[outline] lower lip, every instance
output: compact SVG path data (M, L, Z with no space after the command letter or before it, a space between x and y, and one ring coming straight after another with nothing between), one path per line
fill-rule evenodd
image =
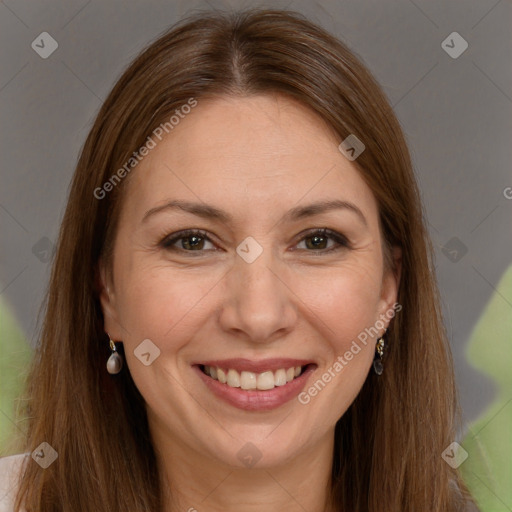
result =
M234 388L220 382L206 375L197 364L193 368L212 393L231 405L243 410L250 411L267 411L277 408L296 397L304 387L309 376L315 369L317 365L309 365L301 375L293 380L282 386L277 386L269 390L251 390L247 391L240 388Z

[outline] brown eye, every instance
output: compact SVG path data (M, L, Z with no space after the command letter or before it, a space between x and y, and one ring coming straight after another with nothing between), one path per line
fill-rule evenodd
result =
M329 239L325 236L314 235L309 237L305 238L306 242L306 246L311 249L325 249L327 245ZM310 241L310 243L307 242Z
M206 242L212 243L204 231L190 230L186 230L167 237L161 242L161 246L168 250L172 250L189 252L193 252L197 251L200 252L204 250L204 246Z
M306 248L315 252L329 252L344 248L348 248L349 246L347 239L341 234L326 228L315 230L309 233L300 240L305 242ZM333 242L329 247L329 241Z

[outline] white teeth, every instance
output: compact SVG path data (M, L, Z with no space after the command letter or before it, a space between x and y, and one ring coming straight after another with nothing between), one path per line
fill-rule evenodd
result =
M257 380L257 389L262 390L267 390L275 388L274 383L274 375L272 371L267 371L258 375Z
M225 372L221 368L217 368L217 380L222 383L227 383L227 377Z
M286 370L282 369L280 369L275 372L274 377L274 382L275 386L281 386L286 384L287 383L286 374Z
M301 366L279 369L275 371L266 371L258 374L250 371L243 371L240 373L233 369L224 370L218 367L208 366L204 365L204 373L216 380L231 387L247 390L270 390L277 386L282 386L290 382L301 374L302 368Z
M241 388L246 390L255 389L257 388L257 383L256 374L252 372L244 371L242 371L240 376L240 380Z
M227 380L227 384L232 387L240 387L240 376L238 372L232 369L228 369Z

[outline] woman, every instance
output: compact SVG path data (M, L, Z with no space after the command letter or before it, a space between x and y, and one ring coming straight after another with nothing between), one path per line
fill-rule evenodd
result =
M112 511L242 510L375 511L463 511L472 502L458 474L440 455L456 436L456 398L451 358L443 326L431 261L431 248L422 218L420 201L404 136L388 102L369 72L342 43L295 13L257 9L236 15L204 14L182 22L149 46L126 70L103 105L87 139L74 176L50 284L44 328L30 378L27 453L2 462L10 476L20 474L15 510Z

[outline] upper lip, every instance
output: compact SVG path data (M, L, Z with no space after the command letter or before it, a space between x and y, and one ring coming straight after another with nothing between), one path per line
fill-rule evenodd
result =
M239 372L244 371L248 371L256 373L261 373L267 371L274 371L280 369L287 369L291 367L301 366L305 366L309 364L315 364L310 360L287 358L281 358L265 359L256 361L243 358L230 358L232 359L214 360L210 360L193 363L193 364L217 367L224 369L233 369Z

